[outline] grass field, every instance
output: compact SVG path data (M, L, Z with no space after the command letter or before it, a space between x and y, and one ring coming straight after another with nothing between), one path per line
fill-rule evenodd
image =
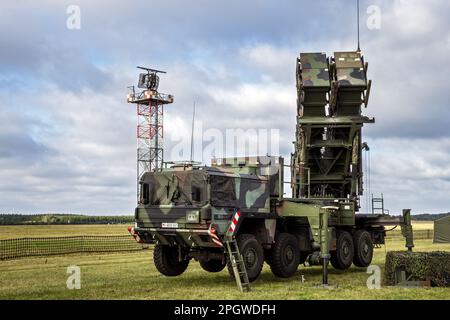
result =
M226 271L214 274L203 271L197 262L192 261L188 269L183 275L173 278L165 277L159 274L153 264L151 249L137 252L106 254L76 254L60 256L20 259L0 262L0 299L353 299L450 299L450 288L411 288L383 287L379 290L367 288L366 283L368 276L365 269L353 267L346 272L339 272L330 267L330 283L337 286L333 289L323 289L314 287L321 282L321 267L300 267L296 275L289 279L278 279L273 276L269 267L265 266L259 279L252 284L252 291L248 293L240 293ZM68 235L106 233L105 229L114 234L126 233L126 225L106 225L102 226L46 226L27 226L27 236ZM387 240L386 248L376 249L373 264L380 266L384 271L384 259L386 250L403 250L403 240ZM81 290L66 289L67 269L68 265L78 265L81 269ZM450 250L450 244L432 244L432 240L416 240L416 251ZM13 235L16 227L1 227L0 232L7 231ZM307 279L303 284L300 280L302 275Z
M64 236L93 235L127 235L129 234L127 230L128 225L124 224L112 224L108 225L103 225L27 225L5 226L0 226L0 239L5 239L27 237L41 237ZM423 221L413 221L413 230L433 230L433 222ZM399 227L394 231L400 231Z
M129 226L125 224L111 224L109 225L105 224L103 225L24 225L4 226L0 226L0 239L4 239L30 237L76 236L83 235L129 235L127 228Z
M434 222L432 221L412 221L413 229L414 230L433 230L434 226Z

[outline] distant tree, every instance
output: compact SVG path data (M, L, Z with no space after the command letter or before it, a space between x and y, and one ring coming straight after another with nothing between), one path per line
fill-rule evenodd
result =
M10 225L33 224L99 224L122 223L134 223L134 216L92 216L82 215L60 214L35 214L31 215L13 214L0 214L0 225Z

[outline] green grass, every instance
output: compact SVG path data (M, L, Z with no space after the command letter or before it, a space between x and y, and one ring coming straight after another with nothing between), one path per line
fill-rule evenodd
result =
M192 261L187 271L179 277L166 277L159 274L153 264L151 250L144 250L139 252L107 254L71 254L73 255L21 259L0 262L0 299L284 299L434 299L450 299L450 288L411 288L383 287L378 290L369 290L366 286L368 274L362 269L353 267L346 272L339 272L330 267L329 283L337 286L333 289L322 289L314 287L321 282L321 267L300 267L296 275L289 279L280 279L273 276L269 268L265 266L259 279L252 284L252 292L240 294L234 281L230 279L226 270L216 274L208 273L202 270L197 262ZM69 265L81 266L81 290L67 290L66 285L67 276L66 272ZM373 263L384 269L385 250L403 250L403 240L388 240L386 248L376 249ZM431 240L416 240L416 251L450 250L450 244L432 244ZM305 283L300 282L301 274L307 279Z

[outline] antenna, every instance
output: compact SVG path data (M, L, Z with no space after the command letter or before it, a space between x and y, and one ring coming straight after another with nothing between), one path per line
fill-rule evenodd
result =
M139 69L141 69L147 71L149 73L167 73L164 71L158 70L150 68L139 66L136 67Z
M165 94L158 92L159 77L157 74L166 72L139 66L137 68L146 71L139 73L139 78L137 88L144 89L136 92L135 86L129 87L131 92L127 96L127 102L132 103L136 105L137 121L137 128L136 132L137 142L137 200L140 201L141 192L140 181L145 172L158 171L164 167L163 129L163 122L164 106L173 103L173 96L169 94Z
M358 44L357 47L357 51L360 52L360 25L359 18L360 13L359 6L359 0L357 0L357 40Z
M191 137L191 143L190 158L191 164L193 161L193 149L194 133L194 129L195 111L196 103L194 100L193 105L193 111L192 120Z

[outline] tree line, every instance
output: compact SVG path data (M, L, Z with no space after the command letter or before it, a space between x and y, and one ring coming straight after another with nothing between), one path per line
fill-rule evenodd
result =
M134 223L134 216L120 215L122 216L92 216L86 215L64 214L0 214L0 225L17 225L34 224L38 225L40 224L44 225L61 224L109 224ZM434 214L420 214L412 215L412 220L423 221L433 221L444 217L450 214L450 213Z
M63 214L0 214L0 225L36 225L81 224L109 224L134 223L134 216L91 216L85 215Z
M424 221L434 221L445 217L449 215L450 215L450 212L446 213L436 214L427 214L429 213L421 214L417 214L411 215L411 216L413 220Z

